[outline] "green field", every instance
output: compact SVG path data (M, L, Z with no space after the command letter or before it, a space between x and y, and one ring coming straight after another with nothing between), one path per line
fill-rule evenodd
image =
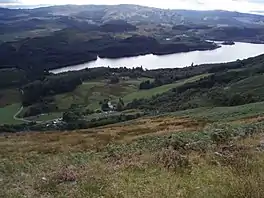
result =
M132 84L128 85L127 83L113 84L113 85L102 82L85 82L75 90L72 92L56 96L56 102L58 105L60 110L61 109L65 109L69 108L71 104L79 104L86 105L91 109L96 109L100 107L99 102L104 100L105 99L115 100L121 97L122 97L128 93L136 91L137 87L137 86Z
M13 116L17 113L20 108L21 105L19 104L14 104L1 108L0 109L0 124L18 124L22 122L20 121L14 120Z
M115 101L119 99L119 98L123 98L124 102L126 103L130 102L135 99L145 98L149 98L155 95L163 93L171 89L182 85L189 82L193 82L198 80L209 75L210 74L204 74L187 79L176 82L171 84L165 85L151 89L147 90L139 90L138 88L140 83L147 80L151 80L153 79L144 78L125 80L120 81L118 84L110 84L104 80L93 82L85 82L72 92L58 95L56 97L56 102L59 108L63 110L69 108L71 104L79 104L84 105L93 110L100 108L99 102L105 99L110 99L111 101Z
M60 110L64 110L69 108L73 104L80 104L94 110L100 108L99 102L105 99L109 99L115 101L123 97L132 92L137 92L139 84L143 81L152 80L148 78L141 78L137 79L123 80L116 84L110 84L106 81L102 80L98 81L85 82L72 92L58 95L55 96L55 100ZM20 102L20 95L19 90L14 89L10 89L6 90L0 90L0 107L2 107L0 110L0 124L12 124L21 123L21 121L17 121L13 119L14 114L19 110L18 102ZM26 118L27 120L38 121L46 121L54 119L61 117L61 112L50 112L52 113L32 117ZM23 111L26 111L25 107Z
M140 79L124 80L120 81L120 83L116 84L110 84L106 81L86 82L85 82L72 92L58 95L56 97L56 102L58 105L60 110L61 109L65 109L69 108L71 104L78 104L85 105L89 108L92 109L96 109L100 108L99 102L104 100L105 99L109 99L113 101L115 101L119 99L124 97L130 93L137 92L139 84L143 81L147 80L151 80L147 78L138 78Z
M186 84L184 83L188 83L200 80L200 79L208 76L211 74L204 74L202 75L196 76L186 79L178 81L174 83L157 87L152 89L146 90L138 90L125 96L124 99L125 102L130 102L135 99L148 98L152 98L150 97L154 96L158 94L161 94L168 91L172 89L180 86Z

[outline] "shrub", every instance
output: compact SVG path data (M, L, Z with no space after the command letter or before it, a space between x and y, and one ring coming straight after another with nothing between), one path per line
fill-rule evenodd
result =
M224 144L228 143L231 139L233 135L234 131L232 130L231 126L227 125L213 125L209 132L211 140L215 143L219 145L220 144Z
M167 149L165 149L158 153L156 157L156 161L157 163L162 165L165 168L169 170L178 171L182 170L187 168L187 169L191 168L191 164L188 157L184 155L180 154L180 152L175 150L171 148Z
M170 137L170 139L168 147L172 147L175 150L183 150L181 151L185 150L185 147L188 143L190 141L185 138L177 135L178 136Z
M139 88L140 90L144 90L145 88L145 90L154 88L153 84L148 80L146 81L145 81L141 83L140 82Z
M120 80L119 79L117 76L114 76L110 77L110 84L115 84L119 83Z

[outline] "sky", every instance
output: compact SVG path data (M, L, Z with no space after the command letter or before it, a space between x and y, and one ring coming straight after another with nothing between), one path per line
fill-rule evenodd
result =
M51 5L74 4L111 4L109 5L118 4L135 4L148 6L161 8L178 9L183 9L206 10L210 10L217 9L234 11L247 12L260 11L264 11L264 0L161 0L103 0L0 0L0 6L6 7L15 6L21 7L31 5Z

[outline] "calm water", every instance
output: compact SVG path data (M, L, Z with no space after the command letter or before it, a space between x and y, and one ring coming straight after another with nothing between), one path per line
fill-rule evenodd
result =
M150 69L167 68L171 68L191 66L192 63L197 64L230 62L239 59L241 60L247 58L256 56L264 53L264 44L260 44L240 43L238 42L234 45L223 45L222 47L215 50L207 51L197 51L167 55L158 56L150 54L148 55L131 57L127 58L111 59L103 58L99 58L95 61L83 64L61 68L50 71L54 73L59 73L69 71L80 70L85 68L100 67L104 66L116 67L125 67L129 68L142 66L143 68Z

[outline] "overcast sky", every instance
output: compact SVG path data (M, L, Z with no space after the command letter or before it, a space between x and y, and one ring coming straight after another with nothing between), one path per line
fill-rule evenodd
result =
M157 7L161 8L180 9L187 9L208 10L217 9L237 11L245 12L260 11L264 11L264 0L0 0L0 6L21 5L37 5L41 4L45 5L64 4L136 4Z

